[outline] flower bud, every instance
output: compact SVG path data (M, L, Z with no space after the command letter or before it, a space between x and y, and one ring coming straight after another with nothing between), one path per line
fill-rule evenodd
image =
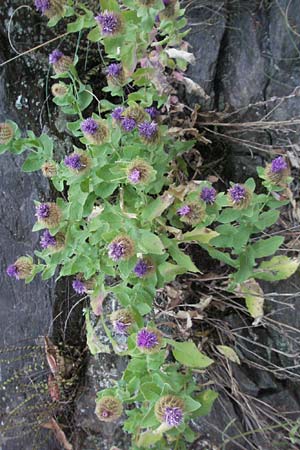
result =
M169 426L170 428L179 426L183 422L184 414L184 401L179 397L172 395L165 395L158 400L155 405L155 415L159 422L163 423Z
M63 97L68 91L68 86L62 83L54 83L51 88L51 91L54 97Z
M202 204L195 202L192 202L185 204L177 210L177 214L180 216L180 220L190 225L194 225L202 221L205 217L205 209L202 205Z
M229 201L232 207L236 209L244 209L248 207L250 203L252 198L252 194L251 193L244 185L240 184L236 184L230 188L227 195Z
M64 11L64 7L65 5L63 0L35 0L35 6L38 12L40 12L44 15L50 19L58 15L60 16L63 15Z
M59 208L56 204L57 203L50 202L46 203L40 203L36 208L36 215L38 219L39 222L50 228L58 226L60 222L61 218L61 212Z
M158 352L160 350L162 342L162 337L160 332L156 329L147 327L142 329L138 332L136 342L137 346L142 353L146 353L150 354Z
M142 184L149 182L151 175L153 171L152 167L145 161L141 159L136 159L128 166L127 171L127 178L130 183L135 185Z
M140 259L139 259L135 266L133 270L136 276L140 278L142 278L154 272L155 268L153 261L149 258L142 258Z
M268 180L275 184L279 184L282 182L284 182L289 175L289 171L288 166L286 161L282 156L278 156L269 164L267 164L265 171L265 175Z
M65 165L73 171L78 172L83 172L87 170L90 166L91 164L91 160L87 154L85 153L81 153L73 152L73 153L65 157L64 161Z
M11 265L7 268L6 272L8 276L16 278L17 280L21 279L25 279L29 277L32 273L34 266L32 259L33 258L27 257L21 257L17 259L15 263Z
M95 17L96 22L97 21L103 36L114 36L118 34L122 31L123 26L121 18L121 16L117 13L113 11L109 11L105 10L104 12Z
M9 123L0 123L0 144L6 144L10 142L13 137L14 133L14 131L12 127Z
M119 236L116 238L109 244L108 249L108 255L112 260L116 262L120 260L124 260L128 259L134 255L135 248L133 240L128 236L122 235L124 236Z
M44 163L41 168L43 175L47 178L51 178L57 175L57 170L56 163L53 161L48 161Z
M122 414L123 410L123 406L121 402L118 398L111 396L105 396L101 398L102 399L96 401L96 408L95 412L99 420L106 422L112 422L117 420Z
M108 139L109 135L109 130L105 122L100 120L96 120L91 117L84 120L81 125L81 129L84 134L84 135L88 141L92 144L96 145L100 145L104 143Z
M67 72L70 68L70 67L73 63L73 62L72 58L63 54L60 50L56 49L49 55L49 63L52 64L54 70L56 74L61 74Z
M134 320L132 313L127 309L120 309L116 311L115 311L110 315L110 319L112 323L114 329L116 333L123 335L127 335L130 327L133 324Z

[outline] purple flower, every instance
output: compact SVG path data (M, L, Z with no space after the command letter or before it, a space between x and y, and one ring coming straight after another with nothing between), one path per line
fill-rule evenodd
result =
M140 135L144 138L148 140L152 139L157 132L158 126L156 122L143 122L138 126L139 132Z
M95 17L96 20L99 24L101 26L102 32L105 35L112 35L119 30L120 26L120 21L117 15L113 12L108 11L104 11L104 12Z
M170 4L172 0L163 0L164 6L168 6Z
M150 116L152 120L156 119L159 114L159 111L154 107L148 107L150 108L146 108L145 110Z
M191 207L187 205L183 205L182 207L177 210L177 214L182 217L183 215L183 217L189 215L191 211Z
M140 278L147 274L149 268L147 263L144 259L140 259L137 263L133 270L136 276Z
M70 155L65 157L64 162L66 166L74 170L78 170L82 169L82 167L81 158L79 154L73 153L75 154Z
M286 162L284 158L281 156L276 157L271 163L271 172L274 173L279 173L283 171L288 167Z
M84 284L81 280L77 279L76 279L72 281L72 286L75 292L79 294L83 294L86 293L86 288Z
M212 187L204 187L201 192L200 197L204 202L208 204L212 204L215 202L216 196L216 190Z
M128 178L133 184L136 184L140 182L141 178L141 173L139 169L135 168L129 173Z
M108 76L116 78L121 74L122 70L122 65L117 63L113 63L108 66L107 71Z
M137 346L141 348L150 349L152 349L158 345L159 343L158 339L157 334L144 328L145 329L140 330L137 335Z
M35 6L37 10L43 14L49 10L51 6L50 4L50 0L35 0Z
M131 131L136 127L136 121L133 119L129 117L125 117L121 119L121 125L124 131L130 132Z
M125 248L122 242L113 242L109 245L109 249L108 254L110 258L114 261L118 261L119 260L123 257L125 252Z
M55 64L64 56L62 52L60 50L56 49L51 53L50 52L49 59L49 63L51 64Z
M47 249L48 247L52 247L56 245L56 238L50 234L49 230L45 230L40 240L40 244L43 249Z
M111 114L112 118L116 120L117 121L121 121L122 119L122 113L124 112L124 108L122 107L118 107L116 108L115 108L113 112Z
M238 203L245 199L247 194L245 187L239 184L235 184L233 187L228 190L228 192L232 201L235 203Z
M38 218L39 219L44 219L49 217L50 213L50 209L49 205L45 203L42 203L36 207L36 215Z
M123 335L126 335L127 333L128 327L129 329L129 324L125 323L122 322L117 320L113 323L116 333Z
M92 135L94 135L97 133L99 126L99 125L95 119L91 118L86 118L81 124L81 130L85 133Z
M16 265L14 264L12 264L7 267L6 272L9 277L13 277L17 279L19 279L19 271Z
M180 425L182 423L183 419L183 412L181 408L177 407L167 407L165 408L164 419L165 423L171 427L176 427Z

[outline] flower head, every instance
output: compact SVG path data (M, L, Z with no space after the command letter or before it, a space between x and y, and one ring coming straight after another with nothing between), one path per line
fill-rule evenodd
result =
M36 10L44 14L51 8L50 0L35 0L35 4Z
M142 278L150 273L154 270L154 265L150 259L146 258L143 258L139 259L135 266L133 270L136 276L140 278Z
M77 278L72 282L72 286L74 290L77 294L83 294L87 292L86 285L85 287L84 282Z
M149 180L153 171L151 166L145 161L141 159L136 159L128 166L127 171L127 177L129 182L136 185L139 184L147 183Z
M142 138L147 142L154 142L157 140L158 134L158 125L155 121L149 122L146 121L141 123L138 126L139 133Z
M54 97L62 97L67 93L68 89L67 85L66 85L62 83L54 83L51 88L51 91Z
M50 178L54 177L57 173L57 170L56 165L54 161L48 161L44 163L41 168L42 172L45 177Z
M13 138L14 132L13 128L12 127L9 123L0 123L0 145L9 143L12 138Z
M49 63L51 64L55 64L59 62L60 60L64 55L59 49L56 49L50 53L49 58Z
M99 128L99 124L96 120L91 117L86 119L81 123L81 130L85 133L92 135L95 135L97 132Z
M145 110L149 115L152 120L155 120L159 114L159 111L154 107L148 107L150 108L146 108Z
M48 202L50 203L43 203L39 204L36 208L36 215L38 219L38 221L42 223L46 226L51 228L56 226L59 224L61 217L61 212L58 206L54 203Z
M125 260L130 258L134 253L134 244L130 237L126 236L119 236L110 243L108 247L108 254L111 259L116 262L120 260Z
M110 319L113 325L114 329L117 334L123 335L127 335L128 331L134 320L131 311L130 311L126 309L120 309L110 314Z
M84 153L80 154L75 152L70 155L65 157L64 162L67 167L74 171L82 171L88 167L90 162L90 161L89 157L85 154Z
M124 108L122 107L119 107L115 108L113 112L111 114L112 118L117 121L121 121L122 119L122 113L124 112Z
M228 197L229 201L234 208L239 209L243 209L248 207L251 200L251 194L247 188L243 185L239 184L234 184L228 191Z
M205 210L202 204L201 204L197 202L190 202L186 204L185 204L177 210L177 214L179 215L181 221L186 223L190 225L194 225L200 222L204 219L205 215Z
M121 402L118 398L111 396L105 396L98 400L96 402L96 408L95 412L99 420L106 422L112 422L118 419L122 414L123 410L123 406Z
M107 74L109 77L113 77L115 78L119 77L122 73L122 65L118 63L113 63L109 65L107 69Z
M141 171L137 168L133 168L128 175L128 179L131 183L136 184L138 184L140 182L141 178Z
M40 240L40 244L43 249L47 249L49 247L55 247L57 243L56 238L50 234L49 230L45 230Z
M103 35L108 36L113 35L117 33L121 30L121 20L119 15L112 11L107 11L107 10L102 13L101 13L97 16L95 18L99 25L101 29Z
M216 190L212 187L203 187L202 191L201 192L200 197L204 202L208 204L212 204L215 202L216 196Z
M162 341L160 332L158 330L151 328L143 328L138 332L136 341L137 345L137 346L142 353L154 353L160 350L161 345L161 341Z
M184 415L184 401L179 397L172 395L165 395L158 400L155 405L155 414L157 419L162 423L164 423L170 427L176 427L180 425L183 421Z
M144 109L140 105L136 104L133 104L127 108L126 109L123 114L124 117L126 117L134 119L136 122L138 124L145 121L147 119L147 115Z
M287 169L287 164L285 160L282 156L278 156L278 157L274 159L271 163L271 172L274 173L278 173L283 171Z
M9 265L6 270L6 272L8 276L16 278L17 280L21 279L25 279L29 277L32 273L32 271L34 266L32 260L32 258L28 257L19 257L14 264Z
M133 130L136 126L136 122L133 118L127 117L125 117L121 119L121 125L124 131L129 132Z

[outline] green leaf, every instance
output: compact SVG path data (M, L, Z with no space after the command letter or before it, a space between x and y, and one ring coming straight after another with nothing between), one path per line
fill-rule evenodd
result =
M300 260L296 258L293 259L286 256L274 256L271 260L262 262L257 270L255 271L254 276L255 278L262 279L268 281L274 281L283 280L288 278L294 274L298 268L300 263Z
M238 265L239 269L234 276L235 280L237 283L241 283L251 277L253 273L253 267L255 262L253 252L250 246L249 248L248 246L247 250L240 255L238 261Z
M216 346L219 352L224 356L231 361L240 365L241 364L240 361L239 357L235 351L230 347L222 345L217 345L219 346Z
M101 32L99 26L97 26L91 30L88 34L87 38L92 42L96 42L100 41L102 36L101 37Z
M280 213L279 211L274 209L263 213L259 215L258 221L255 224L256 228L262 231L272 225L278 220Z
M203 244L207 244L211 241L210 240L218 236L220 234L215 231L211 230L208 228L195 228L195 229L189 232L184 233L180 239L183 242L189 242L196 241Z
M258 242L253 245L252 246L255 256L255 258L260 258L269 256L274 254L284 241L284 237L280 236L276 236L267 239L258 241Z
M120 9L119 5L118 4L117 0L100 0L101 9L104 11L104 10L113 11L119 11Z
M245 299L247 308L251 316L256 319L263 317L264 313L263 309L264 303L264 293L258 282L252 278L239 285L235 292L242 295Z
M177 275L182 274L186 272L186 268L182 266L175 265L168 262L163 262L163 263L159 265L158 269L163 279L164 284L168 283L174 280L175 279Z
M78 31L82 30L84 26L85 17L84 15L80 15L77 20L73 22L68 24L67 27L67 31L70 33L78 32Z
M44 160L42 156L41 155L34 152L31 152L25 161L22 166L22 170L25 172L32 172L40 169L44 162Z
M148 253L161 255L165 253L165 248L162 242L158 236L151 232L146 230L139 230L139 236L140 238L139 243L139 247L142 252L147 254Z
M174 197L171 195L167 193L164 194L148 204L144 209L142 214L142 218L144 221L151 222L156 218L161 216L164 211L174 202Z
M186 271L195 272L195 273L199 272L199 270L192 261L191 258L178 248L177 246L173 245L168 248L168 251L174 260L179 266L183 266L186 267Z
M200 394L195 397L195 400L201 403L201 407L196 411L195 416L204 416L209 415L212 409L214 401L218 398L218 393L212 390L206 390Z
M196 346L194 342L178 342L172 341L173 348L173 354L176 360L182 364L188 367L203 369L211 365L214 361L199 351Z
M241 212L239 210L231 208L227 208L223 210L218 219L219 222L223 223L227 223L232 222L236 220L241 216Z
M142 433L139 438L137 443L137 447L140 448L150 448L156 443L162 439L163 434L161 433L157 433L154 431L147 431L143 433Z
M101 353L110 353L110 349L108 345L105 345L101 343L91 323L90 318L89 312L87 311L85 315L86 323L86 328L87 344L92 355L95 355Z

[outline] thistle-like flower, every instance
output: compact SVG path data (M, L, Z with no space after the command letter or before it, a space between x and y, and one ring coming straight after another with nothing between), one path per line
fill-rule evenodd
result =
M89 168L91 163L89 156L84 153L77 153L75 152L65 157L64 161L65 165L73 171L78 172L83 172Z
M14 133L14 131L12 127L9 123L0 123L0 144L6 144L10 142L13 137Z
M88 141L92 144L96 145L100 145L104 143L108 139L109 135L109 130L106 123L103 121L99 120L95 120L95 119L91 117L86 119L81 123L81 129L84 134L84 135Z
M155 353L159 351L161 347L162 341L162 337L160 332L156 329L147 327L142 329L138 332L136 342L137 346L142 353Z
M38 221L45 225L45 226L50 228L58 226L61 219L61 212L59 208L56 204L57 203L50 202L46 203L43 203L39 204L36 208L36 215L38 219Z
M57 175L57 170L56 163L53 161L48 161L44 163L41 168L43 175L47 178L51 178Z
M118 86L124 83L124 74L122 66L120 63L113 63L108 66L107 71L107 82L113 86Z
M122 120L123 116L122 118L123 111L124 113L124 108L122 107L119 107L115 108L113 112L111 114L112 118L116 121L118 122Z
M34 266L32 259L33 258L27 257L19 257L15 262L15 263L8 266L6 272L8 276L16 278L17 280L21 279L25 279L29 277L32 273Z
M159 139L159 130L158 125L155 121L149 122L146 121L141 123L138 126L138 130L140 135L142 139L145 143L156 143Z
M133 118L127 117L123 117L121 120L121 126L124 131L129 132L134 130L136 126L136 122Z
M148 275L154 271L155 269L154 263L152 262L150 258L142 258L138 260L133 270L135 274L138 278L142 278Z
M50 19L55 16L60 15L62 15L64 11L64 1L62 0L35 0L35 4L36 10Z
M178 209L177 212L178 216L179 216L181 221L186 223L190 225L194 225L200 222L204 219L205 215L205 209L200 203L194 202L190 202L186 204L185 204Z
M67 72L70 68L73 63L73 62L72 58L63 54L59 49L55 49L49 56L49 63L52 64L54 70L56 74L61 74Z
M134 320L132 313L127 309L120 309L116 311L115 311L110 315L110 319L112 323L114 329L117 334L123 335L127 335L130 327L133 324Z
M156 118L159 116L159 112L156 108L152 106L153 107L146 108L145 110L149 115L152 120L158 119Z
M108 256L115 262L128 259L134 255L135 248L134 243L130 237L128 236L123 235L116 238L109 244L108 249Z
M178 3L177 0L163 0L163 1L165 8L160 14L161 18L167 19L171 18L175 16L177 7L178 7Z
M208 204L212 205L215 201L217 192L216 191L213 187L203 187L203 188L200 194L200 198L207 204Z
M54 83L51 88L51 91L54 97L63 97L68 91L68 86L63 83Z
M266 178L272 182L272 183L279 184L282 182L284 182L289 175L289 171L287 162L286 161L283 156L277 156L271 163L266 166L265 172Z
M184 416L184 401L179 397L172 395L165 395L158 400L155 405L155 415L159 422L166 424L170 428L179 426L183 422Z
M45 230L42 235L40 241L40 246L44 249L49 249L53 252L54 251L59 251L64 247L65 243L65 237L63 233L59 233L55 236L52 235L49 231L50 230Z
M125 110L123 113L123 117L127 117L135 120L136 123L139 124L145 121L147 117L147 115L145 111L140 105L136 104L134 104L125 109Z
M130 183L135 185L139 184L143 184L147 183L150 179L153 171L152 167L145 161L141 159L136 159L128 166L127 171L127 178Z
M235 209L244 209L248 207L251 200L252 196L251 192L243 185L241 184L236 184L230 188L227 195L230 203Z
M121 416L123 411L123 407L122 403L118 398L111 396L105 396L101 398L102 399L96 401L96 408L95 412L99 420L106 422L111 422L115 421Z
M95 19L98 23L102 33L105 36L113 36L121 32L122 30L122 21L120 15L113 11L107 11L107 10L95 17Z
M82 273L79 273L76 277L72 282L72 286L74 290L76 293L81 295L82 294L88 293L88 291L90 291L94 289L95 284L95 280L96 279L92 278L88 280L85 280Z

